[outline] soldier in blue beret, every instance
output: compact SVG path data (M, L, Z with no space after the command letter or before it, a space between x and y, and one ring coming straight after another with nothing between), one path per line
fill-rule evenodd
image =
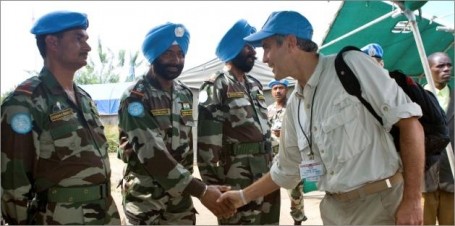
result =
M371 43L361 48L361 51L373 58L377 63L383 67L384 67L383 54L383 50L382 48L379 44L375 43Z
M278 157L278 152L280 141L279 141L281 133L282 122L283 122L286 109L287 101L287 97L289 81L285 79L277 80L278 79L273 79L267 84L271 90L271 95L275 101L267 107L268 111L268 119L271 126L272 136L272 148L274 155L274 162ZM302 221L306 221L308 219L305 215L304 207L303 190L303 183L299 183L292 189L286 189L291 203L291 209L290 214L294 221L294 225L301 225Z
M268 174L243 190L225 192L218 201L232 203L237 207L241 207L247 202L277 190L281 187L289 189L294 187L303 180L305 191L317 189L326 193L320 204L321 217L324 225L419 225L423 223L421 184L423 180L424 164L424 132L418 118L422 116L422 111L419 105L413 102L383 68L360 51L349 51L343 54L344 61L355 74L361 87L362 101L367 102L378 118L372 117L372 113L354 96L348 94L336 74L335 63L336 54L325 56L319 53L317 44L312 41L313 27L306 17L295 11L276 11L271 14L260 31L248 36L244 40L253 45L264 47L263 61L271 67L277 80L290 76L298 82L288 100L280 137L279 156ZM400 151L398 154L390 132L392 126L398 126L400 133Z
M166 225L192 225L196 223L195 210L191 196L198 197L203 205L219 217L231 216L235 209L225 205L218 205L216 200L226 188L225 186L208 185L193 176L193 160L192 129L195 125L193 117L193 98L192 91L185 85L176 79L181 74L189 44L190 35L188 31L182 24L168 23L150 29L146 36L142 46L143 54L151 65L149 71L125 92L121 100L119 112L120 143L123 145L118 156L126 163L122 184L123 202L127 224Z
M106 139L96 106L89 95L72 81L76 71L87 64L87 57L91 49L87 42L88 36L86 30L88 26L88 18L84 13L65 11L55 11L38 18L30 32L36 36L37 46L44 60L44 66L38 76L31 77L21 84L6 98L1 107L1 124L2 128L1 151L2 155L1 164L5 169L1 176L3 192L1 198L2 214L8 224L69 224L73 225L86 224L105 224L116 225L120 224L120 216L110 191L110 181L111 173Z
M267 119L267 109L261 83L248 73L252 70L256 59L256 50L242 39L256 31L246 20L240 19L232 26L221 39L216 49L216 56L225 63L225 68L221 71L217 72L201 86L199 95L198 136L198 165L202 180L209 184L226 184L236 189L241 189L251 184L269 171L272 159L270 129ZM243 208L239 209L235 215L228 219L218 219L219 225L232 224L278 224L280 213L280 193L278 191L251 201Z

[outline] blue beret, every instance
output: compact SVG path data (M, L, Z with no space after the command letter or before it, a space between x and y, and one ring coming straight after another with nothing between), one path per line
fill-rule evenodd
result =
M256 47L261 45L262 40L276 34L283 35L294 35L299 38L303 39L312 40L313 30L312 26L310 23L304 16L297 12L293 11L276 11L271 14L259 32L246 36L244 40Z
M286 87L288 87L289 82L285 79L279 80L274 79L272 80L268 83L268 86L271 88L273 88L273 86L281 84L282 85Z
M368 55L372 57L381 58L382 60L383 56L383 51L382 47L378 44L374 43L371 43L361 48L362 52L363 52Z
M246 43L243 38L255 32L256 30L254 27L250 26L246 20L242 19L234 24L227 32L223 37L219 43L216 49L216 55L221 61L226 62L236 57L240 52Z
M190 35L187 29L181 24L176 24L168 22L168 23L152 28L147 34L143 43L142 48L143 53L147 60L151 63L163 53L172 45L179 45L184 54L186 55L188 49L189 43Z
M56 11L47 14L38 19L33 26L31 30L31 34L40 35L56 33L62 31L75 28L87 29L89 25L88 19L86 14L77 12L65 11Z

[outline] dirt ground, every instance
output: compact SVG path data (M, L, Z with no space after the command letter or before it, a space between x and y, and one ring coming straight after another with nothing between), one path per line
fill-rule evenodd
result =
M308 219L308 220L302 223L302 225L322 225L322 221L320 217L319 204L324 194L323 192L316 191L304 194L305 213ZM115 201L121 212L122 210L121 201L121 197L120 188L116 188L118 182L122 175L123 164L124 164L121 160L117 159L116 154L112 153L110 155L110 160L112 171L111 183L112 185L111 190ZM215 216L206 208L205 208L197 198L193 198L194 205L199 214L196 216L197 220L196 225L216 225L218 224ZM280 225L293 225L293 220L289 214L290 210L290 202L289 198L285 189L281 189L281 202ZM199 168L195 167L194 174L196 177L200 178L198 169ZM124 218L123 212L121 214Z

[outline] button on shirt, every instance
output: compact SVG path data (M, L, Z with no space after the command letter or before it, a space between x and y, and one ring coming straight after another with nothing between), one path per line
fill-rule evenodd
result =
M362 95L372 106L384 122L384 127L380 124L355 96L348 95L336 74L334 63L335 55L329 56L320 55L318 64L305 87L297 86L295 92L289 97L282 133L279 159L273 166L271 171L272 179L279 185L286 188L290 188L300 181L298 165L303 159L307 159L310 152L309 144L302 131L301 126L308 137L312 138L312 148L315 160L321 160L325 168L325 173L320 178L318 185L319 190L335 193L353 190L365 184L392 176L401 168L401 161L393 143L392 137L388 132L394 124L402 118L422 115L420 106L412 102L409 98L383 68L379 67L362 52L347 52L344 56L345 61L357 76L362 88ZM310 136L310 112L313 111L312 123Z

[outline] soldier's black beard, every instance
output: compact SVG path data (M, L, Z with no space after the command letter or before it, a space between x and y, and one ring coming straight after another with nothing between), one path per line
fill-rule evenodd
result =
M164 79L169 81L173 80L178 77L179 77L183 69L184 65L182 64L165 64L161 63L158 59L154 61L153 66L154 71L156 75ZM176 71L174 70L169 70L174 67L178 69Z
M256 58L254 55L247 55L239 54L233 59L232 60L232 64L238 68L242 71L246 73L250 72L252 69L254 65ZM250 59L252 59L252 61L247 61Z

